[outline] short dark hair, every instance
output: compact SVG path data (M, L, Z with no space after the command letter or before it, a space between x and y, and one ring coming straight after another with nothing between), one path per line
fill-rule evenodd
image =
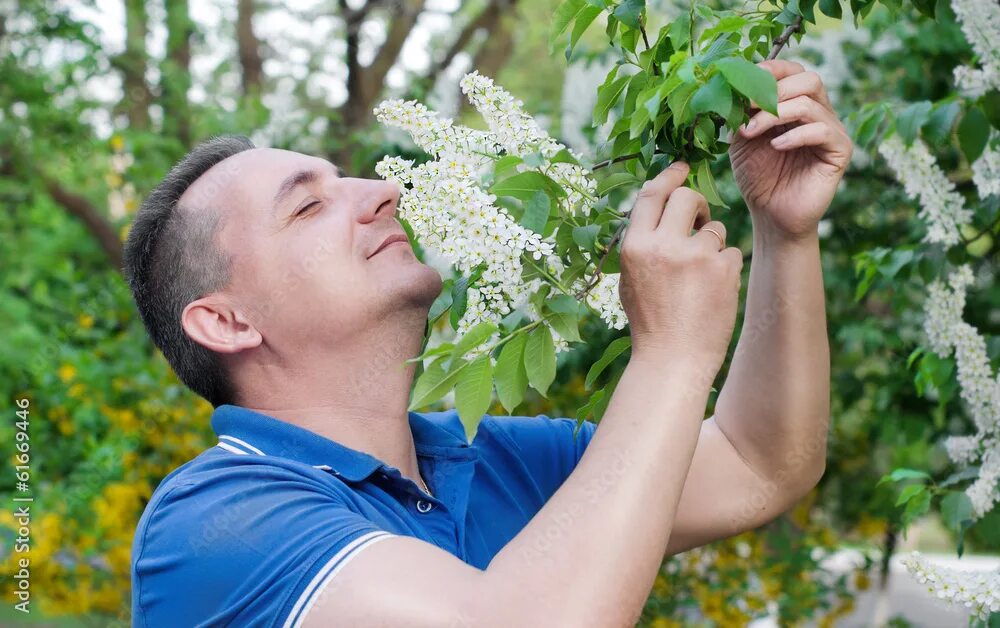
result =
M194 182L212 167L231 156L256 147L248 138L241 136L218 136L199 144L174 166L143 202L129 230L123 253L123 271L144 324L151 338L183 383L215 406L234 402L234 393L232 384L217 354L192 340L184 331L181 322L182 310L191 302L228 284L230 276L230 258L214 240L222 218L219 209L198 201L178 212L178 200Z

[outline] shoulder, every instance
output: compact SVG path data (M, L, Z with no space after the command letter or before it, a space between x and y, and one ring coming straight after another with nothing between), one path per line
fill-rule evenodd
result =
M158 487L140 519L133 542L132 563L132 597L134 625L189 625L206 623L245 623L248 617L287 617L312 577L338 553L380 531L375 526L352 510L347 488L327 478L321 470L280 459L237 455L217 449L208 451L171 473ZM197 586L198 596L185 594Z
M575 450L577 446L586 446L593 434L596 425L589 421L578 422L569 418L552 418L543 414L533 416L496 416L486 415L480 423L475 439L495 442L522 453L534 453L540 448L550 447L555 448L561 447Z

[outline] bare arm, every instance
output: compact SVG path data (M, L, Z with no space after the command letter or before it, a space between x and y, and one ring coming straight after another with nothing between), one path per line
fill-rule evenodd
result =
M704 424L685 486L667 553L672 553L755 528L788 509L817 483L824 469L829 412L830 361L817 224L829 205L853 152L850 140L832 108L820 78L794 62L772 61L761 64L778 79L779 117L760 111L753 116L754 128L740 130L730 149L735 175L752 214L754 235L753 251L744 324L728 375L717 402L715 416Z
M720 367L734 324L741 256L736 249L718 250L718 241L708 232L689 236L692 225L708 216L704 199L685 188L677 188L689 171L683 164L663 172L645 187L634 209L622 251L622 299L632 327L634 346L632 358L616 389L601 424L573 473L523 530L497 554L485 570L477 570L429 544L402 536L376 544L351 561L326 589L306 618L310 625L342 624L432 626L631 625L637 620L661 562L700 429L710 383L700 374Z

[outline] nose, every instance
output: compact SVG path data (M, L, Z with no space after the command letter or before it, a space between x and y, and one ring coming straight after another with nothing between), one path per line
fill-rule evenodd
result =
M380 219L391 218L395 216L401 191L399 185L394 182L376 179L363 179L365 188L360 197L361 201L357 205L357 220L362 223L368 223Z

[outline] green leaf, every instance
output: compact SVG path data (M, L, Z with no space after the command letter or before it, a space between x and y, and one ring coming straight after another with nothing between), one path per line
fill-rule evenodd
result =
M718 61L715 65L733 88L749 98L762 109L777 116L777 93L776 80L771 73L740 57L729 57Z
M896 129L903 141L908 147L916 138L920 129L927 121L933 105L928 101L921 101L910 105L903 110L897 117L896 122Z
M579 334L579 313L552 313L548 318L548 322L556 333L562 338L569 342L579 342L582 340Z
M922 484L912 484L904 487L901 491L895 505L900 506L904 504L917 495L926 490L926 486Z
M570 36L569 44L567 50L567 60L583 34L589 27L601 12L601 8L588 5L581 9L577 15L575 23Z
M598 183L596 193L597 197L603 197L613 190L623 186L638 183L638 179L630 173L624 172L617 172L607 177Z
M696 114L710 112L718 113L721 117L728 117L732 107L732 90L722 74L715 74L695 92L690 104L692 112Z
M640 29L640 17L645 8L645 0L623 0L612 13L617 18L623 23L634 29Z
M681 126L691 121L694 117L694 112L690 106L693 97L698 88L697 83L686 83L669 93L667 97L668 107L673 114L675 126Z
M589 398L586 404L585 404L579 408L575 416L579 426L592 412L594 407L601 402L606 394L604 387L594 392Z
M444 363L447 359L442 357L436 360L428 366L417 380L411 395L411 400L408 409L414 411L438 400L450 390L460 372L452 362L453 367L449 372L444 369Z
M596 240L601 229L601 225L597 224L584 225L586 226L573 227L572 233L574 242L581 248L589 251L593 250Z
M976 160L984 151L988 142L990 134L990 125L984 113L977 107L972 107L965 114L958 128L959 143L966 158L970 163Z
M550 54L554 51L560 37L566 30L570 22L576 19L579 13L587 6L584 0L564 0L556 9L553 15L549 38L549 44Z
M555 377L556 367L556 359L553 339L550 330L546 325L542 324L533 329L528 338L524 356L524 362L529 382L543 397L547 397L547 391Z
M983 96L980 103L985 115L994 129L1000 130L1000 90L993 90Z
M458 378L455 388L455 404L462 422L468 426L477 424L489 408L493 384L493 367L488 354L483 354L467 365Z
M894 470L889 474L882 477L876 486L878 486L888 482L897 482L903 480L914 479L927 480L931 479L930 475L925 472L912 469L900 468Z
M464 314L467 308L467 289L471 278L463 276L456 281L452 288L452 303L449 317L449 321L453 329L457 329L460 320Z
M630 336L624 336L609 343L601 357L592 365L587 374L585 381L585 386L588 390L605 369L620 355L626 350L630 348L632 342Z
M965 468L950 475L938 485L939 487L944 488L957 484L963 481L978 478L979 476L980 466L971 466Z
M907 525L929 510L931 499L931 495L929 491L921 491L915 496L907 501L902 518L905 526Z
M483 321L474 326L458 340L452 353L452 359L463 356L470 350L480 345L484 342L491 336L498 331L496 324L487 321Z
M703 160L698 167L696 177L696 184L700 192L704 195L707 202L712 205L718 206L727 207L726 203L722 200L716 187L714 177L711 171L711 166L708 160Z
M542 191L537 191L526 201L524 212L521 217L519 223L526 228L540 234L542 233L551 213L551 208L552 204L549 195Z
M452 297L451 286L444 282L442 293L435 299L430 308L428 314L428 321L431 322L436 320L438 316L439 316L452 305Z
M962 522L972 519L973 511L973 506L971 500L965 492L955 491L947 493L942 499L940 505L942 516L946 525L950 528L956 531L960 529Z
M489 191L498 196L510 196L525 201L531 198L537 191L544 191L557 198L561 198L566 195L561 186L549 177L539 172L533 171L526 171L514 175L493 184Z
M521 157L513 155L506 155L494 162L494 179L499 180L505 178L511 172L515 170L515 167L523 162Z
M675 50L681 50L688 44L690 37L691 17L689 12L686 11L681 13L670 25L669 30L669 36Z
M519 333L503 345L498 358L494 374L497 396L503 406L508 412L512 412L523 400L528 383L526 370L524 364L524 354L527 338L527 333Z
M632 78L629 74L617 78L599 88L596 102L593 114L593 123L595 127L604 124L607 120L610 111L617 102L626 86Z
M842 17L842 13L841 0L819 0L819 6L822 13L830 17L840 20Z
M961 109L961 104L957 101L937 104L922 129L922 134L931 145L938 145L948 143L956 119Z

